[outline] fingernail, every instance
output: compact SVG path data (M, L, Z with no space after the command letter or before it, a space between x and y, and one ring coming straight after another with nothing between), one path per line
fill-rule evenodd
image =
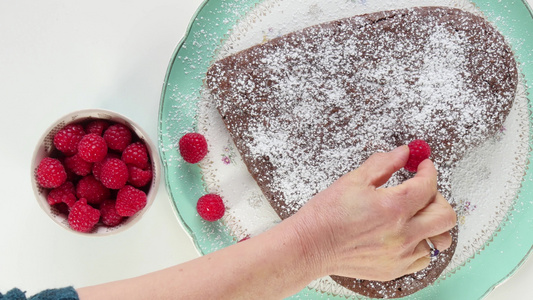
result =
M405 151L408 147L407 145L404 145L400 146L391 151L391 153L401 153Z

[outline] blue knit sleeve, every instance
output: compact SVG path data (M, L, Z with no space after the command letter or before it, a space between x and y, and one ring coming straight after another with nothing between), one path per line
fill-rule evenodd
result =
M67 288L51 289L45 290L39 293L32 296L28 299L26 297L25 292L23 292L19 289L15 288L9 291L4 295L0 294L0 300L80 300L76 291L73 287L65 287Z
M9 291L4 295L3 296L0 292L0 300L26 300L25 294L26 293L21 291L21 290L17 288L13 288L13 289Z

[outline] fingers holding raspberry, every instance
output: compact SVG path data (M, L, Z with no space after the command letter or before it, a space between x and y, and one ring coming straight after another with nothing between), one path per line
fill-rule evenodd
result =
M437 172L434 165L430 160L427 160L420 164L418 173L413 177L396 186L391 187L378 191L389 196L384 199L389 199L394 203L404 208L404 210L408 218L410 218L415 215L418 211L424 208L436 198L438 193L437 186Z
M451 238L448 232L455 224L455 214L452 208L437 190L437 172L431 160L425 159L417 166L417 174L397 186L376 188L387 182L393 173L399 170L406 164L410 151L405 145L391 152L374 155L359 168L315 196L290 219L289 224L296 220L299 233L304 245L314 245L305 251L311 255L310 261L322 261L324 265L320 267L338 275L370 280L392 280L427 266L429 262L429 245L420 243L429 237L434 237L439 251L448 248ZM316 236L326 236L330 238L317 240ZM351 261L358 261L357 265L346 264Z

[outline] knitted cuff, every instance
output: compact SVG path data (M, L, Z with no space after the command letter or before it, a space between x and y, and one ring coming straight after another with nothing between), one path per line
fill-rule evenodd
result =
M14 288L6 293L5 295L0 294L0 300L80 300L76 291L73 287L67 287L65 288L51 289L45 290L27 299L25 294L26 293L17 288Z

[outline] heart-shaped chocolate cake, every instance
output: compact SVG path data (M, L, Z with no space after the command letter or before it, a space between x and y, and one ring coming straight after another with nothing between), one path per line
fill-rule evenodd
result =
M512 106L517 86L517 67L510 48L500 33L483 18L458 9L441 7L420 7L356 16L306 28L245 50L214 63L207 73L206 83L228 130L249 171L282 220L293 214L314 195L325 188L342 175L356 168L375 151L387 151L415 139L425 139L432 148L432 158L439 172L439 188L448 200L454 199L450 184L450 174L457 162L471 149L495 134L502 126ZM423 270L386 283L333 276L334 280L349 289L369 297L394 298L411 294L432 283L444 269L453 255L457 233L454 229L454 244ZM413 175L403 170L396 173L387 184L397 184Z

